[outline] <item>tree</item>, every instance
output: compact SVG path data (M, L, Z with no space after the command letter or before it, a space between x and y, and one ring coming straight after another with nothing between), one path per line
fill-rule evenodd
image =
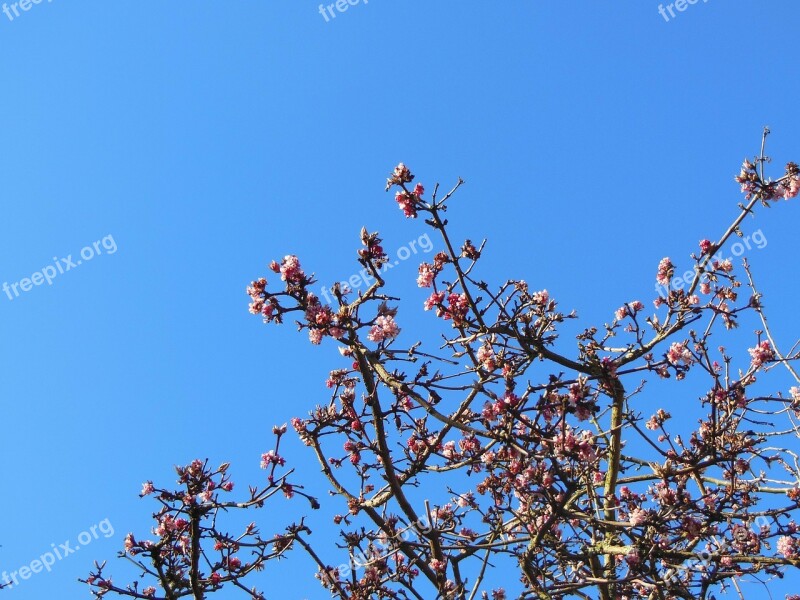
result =
M532 290L522 279L492 285L474 276L484 247L467 240L459 246L450 238L445 213L462 180L442 196L437 185L429 201L407 166L399 164L386 183L407 218L421 217L441 238L444 250L419 267L418 286L432 290L423 307L437 317L445 339L440 349L430 349L400 330L396 300L385 293L384 267L388 259L379 234L362 230L358 260L373 283L361 294L333 286L334 306L324 305L310 289L315 282L294 255L269 265L282 281L276 290L262 277L248 287L251 312L274 324L295 317L314 345L332 337L343 362L329 374L330 400L291 424L316 458L335 496L325 507L341 530L342 558L330 564L311 544L303 522L266 541L251 528L239 539L222 533L212 524L220 508L261 506L275 491L297 491L273 472L285 462L276 450L262 457L271 474L266 491L251 490L247 502L221 503L212 490L226 489L225 469L210 470L200 461L178 471L186 491L169 492L145 485L161 504L154 543L127 537L125 552L154 583L146 590L112 585L100 564L86 581L100 598L109 593L138 598L201 598L224 587L237 586L255 599L263 595L240 580L298 545L316 562L319 583L335 598L495 599L628 598L708 598L748 576L779 577L800 564L800 535L793 520L800 503L800 469L790 445L800 432L800 387L769 393L763 381L779 366L800 383L792 364L798 352L783 353L775 344L752 273L745 261L745 283L717 253L756 209L798 196L800 169L792 162L776 181L765 177L764 134L760 156L744 164L737 178L746 199L732 223L716 241L703 240L691 258L695 273L683 290L674 285L675 264L667 257L658 264L657 281L664 291L650 312L640 300L622 303L609 324L585 328L576 335L577 350L558 335L577 314L562 312L546 290ZM692 418L675 419L646 399L650 380L671 379ZM747 318L759 323L745 358L718 344Z

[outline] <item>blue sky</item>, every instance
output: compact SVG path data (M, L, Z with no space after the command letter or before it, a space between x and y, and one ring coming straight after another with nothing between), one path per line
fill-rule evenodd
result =
M115 530L5 594L17 600L89 598L88 591L73 582L97 559L112 558L127 531L146 531L154 505L136 497L142 481L173 482L172 466L198 457L232 461L234 478L241 487L263 476L257 467L271 428L325 400L324 378L339 363L333 344L312 347L290 327L267 328L248 313L244 287L274 259L293 252L325 283L358 271L353 256L361 226L381 231L390 251L425 233L421 222L404 220L382 185L391 168L403 159L426 185L467 180L449 215L457 235L490 240L483 269L496 283L515 276L550 291L564 309L577 308L586 325L604 323L624 300L652 300L656 263L667 254L686 265L700 238L717 238L735 215L739 194L732 178L744 156L756 154L763 125L773 128L768 149L777 176L786 160L800 161L796 34L800 5L795 1L709 0L665 20L652 0L537 2L370 0L325 20L314 1L293 0L163 3L53 0L33 5L12 19L0 12L0 80L2 87L0 282L15 283L99 241L92 258L11 300L0 294L3 357L1 454L5 467L0 557L2 569L12 570L106 519ZM779 339L788 347L797 331L797 205L783 204L746 222L746 233L761 229L769 244L750 254ZM298 553L269 584L275 598L324 598ZM269 530L298 517L305 507L281 500L256 518ZM417 302L415 259L395 268L392 286ZM288 458L324 493L310 454L293 441ZM408 331L427 322L416 309L404 319ZM119 562L112 572L129 575Z

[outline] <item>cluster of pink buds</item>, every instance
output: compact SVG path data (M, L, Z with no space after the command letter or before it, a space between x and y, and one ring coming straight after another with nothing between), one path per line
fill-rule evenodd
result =
M399 163L395 168L391 176L387 180L386 190L388 191L394 185L402 186L403 184L413 182L414 176L406 166L404 163Z
M408 218L416 218L418 209L422 203L422 197L424 193L424 187L420 184L416 184L411 192L404 185L413 181L414 176L404 164L400 163L394 170L392 174L387 180L386 190L388 191L392 186L399 186L401 189L396 192L395 199L403 213Z
M667 361L674 366L681 364L688 366L694 363L694 358L687 346L687 342L677 342L672 343L666 355Z
M644 309L643 303L637 300L626 304L621 307L616 311L615 315L617 320L621 320L628 316L633 317L638 312Z
M759 368L765 363L769 362L775 359L775 353L770 344L770 342L765 340L761 342L754 348L747 349L751 357L751 364L753 368Z
M435 282L436 278L450 260L446 253L442 252L438 252L434 257L433 263L421 263L418 272L417 285L421 288L427 288L432 286Z
M323 306L314 294L309 293L307 296L307 307L305 314L309 334L309 338L312 344L320 344L322 339L327 335L340 340L345 334L344 324L341 315L334 313L329 306Z
M389 341L395 338L399 335L400 329L391 314L377 316L375 321L367 336L370 341L377 342Z
M656 280L658 284L665 287L669 287L672 276L675 268L669 257L665 257L659 262Z
M361 233L361 241L364 247L357 252L362 263L370 262L378 268L389 260L381 244L382 241L377 232L369 233L366 228L362 228Z
M412 192L408 192L404 190L398 191L395 196L396 201L406 217L409 218L416 218L418 205L422 200L422 194L424 193L424 189L421 184L417 184Z
M763 182L760 177L754 164L746 159L739 174L734 178L741 186L741 190L748 200L759 193L762 201L782 199L787 200L797 197L800 192L800 167L795 163L791 162L787 163L784 177L776 181Z
M706 255L712 253L716 248L714 243L707 239L704 239L699 242L700 249L701 251L701 255Z

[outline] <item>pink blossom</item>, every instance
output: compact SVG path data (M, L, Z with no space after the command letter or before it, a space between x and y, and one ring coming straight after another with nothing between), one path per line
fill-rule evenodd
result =
M439 560L434 558L430 560L429 565L431 568L433 570L440 573L444 573L446 570L446 560Z
M730 259L726 259L722 261L714 261L713 265L714 269L727 273L730 273L733 269L733 265Z
M417 279L417 283L420 288L426 288L430 287L434 280L436 273L432 265L426 263L422 263L419 267L419 275Z
M699 243L702 255L708 254L711 249L712 249L713 245L711 241L707 239L702 239Z
M797 542L792 537L786 536L781 536L777 542L777 551L786 558L794 558L798 555Z
M659 262L656 280L658 284L665 287L669 287L671 278L674 273L674 267L669 257L665 257Z
M291 499L294 495L293 487L292 485L288 483L284 483L281 488L283 492L285 497Z
M400 331L400 329L391 315L381 315L376 318L375 323L372 327L367 337L370 341L379 342L396 338Z
M241 567L241 560L237 557L229 557L227 561L227 565L229 570L233 570L237 569Z
M395 168L391 176L387 180L387 184L386 188L387 190L394 185L399 185L413 181L414 176L406 166L405 164L401 162Z
M461 325L466 316L468 311L469 305L467 296L464 294L451 293L448 297L448 302L449 306L447 311L444 316L445 320L451 319L454 321L454 325Z
M630 512L629 517L630 524L634 526L637 526L647 521L649 512L640 508L635 508Z
M549 302L549 293L545 288L544 290L538 291L532 294L532 301L536 304L542 307L546 307Z
M784 197L785 200L796 197L800 191L800 176L795 175L790 181L788 186L785 188Z
M140 494L141 496L145 496L150 494L154 492L154 487L152 482L150 481L146 481L142 486L142 490Z
M751 363L752 367L757 368L775 358L775 354L769 342L765 340L760 343L754 348L748 349L748 351L751 356Z
M481 346L476 353L476 357L486 371L492 371L497 368L494 351L491 345L487 344Z
M395 199L399 206L403 211L404 215L408 218L417 218L417 210L415 204L415 196L402 190L396 193Z
M615 313L617 320L623 320L627 315L633 316L639 311L643 310L644 306L642 302L637 300L624 305L618 309Z
M281 279L291 283L299 283L305 276L303 271L302 271L298 257L294 255L286 255L283 260L280 267Z
M687 366L691 365L694 361L693 357L687 346L687 342L680 343L676 342L671 345L669 350L667 353L667 360L673 365L678 365L682 363Z
M424 302L424 310L429 310L434 307L443 302L445 296L445 292L436 292L432 293L430 297Z
M285 465L285 459L283 458L272 450L269 451L269 452L262 454L261 465L261 469L267 469L271 465L277 465L281 466Z
M794 175L793 177L789 178L787 182L780 184L776 187L775 194L777 196L782 196L784 200L788 200L797 196L800 191L800 175Z

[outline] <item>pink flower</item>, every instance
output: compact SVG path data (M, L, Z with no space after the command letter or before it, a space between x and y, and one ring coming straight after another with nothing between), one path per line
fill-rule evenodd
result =
M768 341L763 341L754 348L748 350L751 356L751 363L752 367L757 368L763 364L772 360L775 358L775 353Z
M643 510L639 508L635 508L630 512L629 516L629 520L632 526L636 526L641 524L647 521L648 517L648 511Z
M546 307L549 302L549 292L545 289L532 294L532 301L536 304L544 308Z
M693 357L687 346L686 342L680 343L676 342L671 345L669 350L667 353L667 360L673 365L678 365L682 363L687 366L691 365L694 361Z
M668 256L666 257L659 262L656 280L658 284L665 287L669 287L671 278L674 273L674 266Z
M637 300L624 305L618 309L615 313L617 320L621 320L629 315L633 316L637 312L641 311L644 307L643 303Z
M430 297L424 302L424 310L429 310L434 307L442 303L445 296L445 292L441 291L432 293Z
M309 328L309 339L313 345L319 345L324 335L323 331L319 329L313 328Z
M711 249L712 249L713 245L711 241L707 239L702 239L699 243L702 255L708 254Z
M152 482L150 481L146 481L142 486L142 490L140 494L141 496L145 496L150 494L154 492L154 487Z
M396 338L400 331L400 329L391 315L381 315L376 318L375 323L372 327L367 337L370 341L379 342Z
M777 544L777 551L781 554L786 558L795 558L797 555L797 545L796 540L788 536L783 536L778 539Z
M416 197L412 194L411 194L402 190L396 193L395 199L399 206L403 211L405 216L408 218L417 218L417 210L415 204Z
M284 483L281 488L286 498L291 499L294 495L293 487L292 485L288 483Z
M446 560L439 560L434 558L429 562L429 566L435 571L439 573L444 573L446 570Z
M229 557L227 561L228 569L229 570L234 570L240 568L241 564L241 560L237 557Z
M419 267L419 275L417 279L417 283L420 288L426 288L430 287L434 280L436 273L432 265L426 263L422 263Z
M221 581L221 577L218 573L214 572L213 571L209 578L209 582L210 581L212 585L219 585Z
M469 305L467 297L465 294L459 294L451 293L448 298L449 307L444 316L445 320L451 319L454 321L454 325L461 325L466 316L468 311Z
M386 191L393 185L399 185L411 182L414 178L414 176L402 161L394 170L391 176L387 180Z
M491 372L497 368L494 352L491 345L482 345L478 350L476 354L478 361L480 361L484 369Z
M263 469L267 469L271 465L277 465L281 466L285 465L285 459L278 455L271 449L269 452L262 454L261 467Z
M302 271L298 257L294 255L286 255L281 263L280 270L282 280L292 283L299 283L305 276L303 271Z
M796 197L800 191L800 176L796 176L791 179L787 187L785 187L784 196L785 200Z
M731 272L733 269L733 265L730 259L726 259L722 261L714 261L713 265L714 269L727 273Z

